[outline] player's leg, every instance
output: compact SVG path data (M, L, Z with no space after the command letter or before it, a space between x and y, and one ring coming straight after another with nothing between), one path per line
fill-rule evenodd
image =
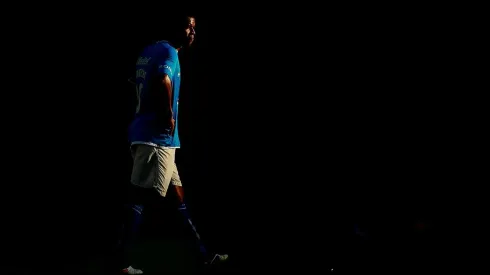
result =
M185 203L184 196L184 191L176 165L174 161L173 166L173 171L171 180L171 184L174 189L177 200L177 204L178 210L182 216L185 221L189 224L196 238L199 249L202 255L205 259L208 258L208 254L207 250L204 245L198 232L192 221L190 214Z
M124 211L124 218L121 230L120 243L120 259L119 268L128 269L139 266L134 261L132 255L134 248L138 241L139 234L142 221L143 205L141 204L126 204Z
M158 204L166 195L171 181L173 165L175 154L169 149L164 149L146 145L138 145L132 150L134 162L131 178L132 187L130 191L131 204L128 205L129 212L126 222L124 239L124 258L123 273L132 274L143 274L142 271L132 255L140 233L141 216L143 209L153 204Z
M136 145L132 147L132 153L134 162L131 177L131 181L132 185L129 191L130 193L128 197L129 202L126 206L126 212L122 236L121 246L124 260L123 267L123 271L130 274L141 274L142 271L134 268L136 264L131 256L134 249L135 244L137 244L141 225L143 208L154 202L155 198L160 196L155 193L155 186L160 184L161 180L170 182L171 175L162 175L161 157L156 147L145 145Z
M200 253L203 258L205 263L213 263L221 261L224 261L228 259L228 255L210 254L206 248L201 238L201 237L192 221L191 216L189 212L185 203L184 196L184 191L176 165L174 161L173 166L173 171L172 176L171 183L175 191L178 203L178 210L182 216L184 220L188 223L192 230L196 238Z

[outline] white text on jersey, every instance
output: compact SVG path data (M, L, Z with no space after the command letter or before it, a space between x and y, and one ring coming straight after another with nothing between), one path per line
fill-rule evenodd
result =
M139 57L137 61L136 65L147 65L149 62L151 58L152 57Z

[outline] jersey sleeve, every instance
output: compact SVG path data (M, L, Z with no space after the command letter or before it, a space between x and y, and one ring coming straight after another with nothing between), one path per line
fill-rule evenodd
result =
M161 57L158 62L158 73L163 75L164 74L168 75L172 80L176 70L176 66L178 61L178 56L176 52L171 49L167 49L166 51Z

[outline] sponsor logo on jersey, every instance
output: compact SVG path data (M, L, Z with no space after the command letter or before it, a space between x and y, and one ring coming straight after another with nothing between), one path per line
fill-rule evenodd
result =
M152 57L139 57L137 61L136 65L147 65L149 62L151 58Z

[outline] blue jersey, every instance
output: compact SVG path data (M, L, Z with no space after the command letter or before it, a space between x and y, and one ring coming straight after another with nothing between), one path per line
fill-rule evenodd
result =
M145 48L138 59L136 66L136 92L138 100L135 117L130 126L129 133L129 141L133 144L145 144L162 147L180 148L180 143L178 132L178 106L180 83L180 67L177 50L164 40ZM175 121L175 129L172 135L167 116L169 110L162 108L165 97L157 94L162 92L160 88L162 78L165 74L170 77L172 84L172 102L173 118Z

